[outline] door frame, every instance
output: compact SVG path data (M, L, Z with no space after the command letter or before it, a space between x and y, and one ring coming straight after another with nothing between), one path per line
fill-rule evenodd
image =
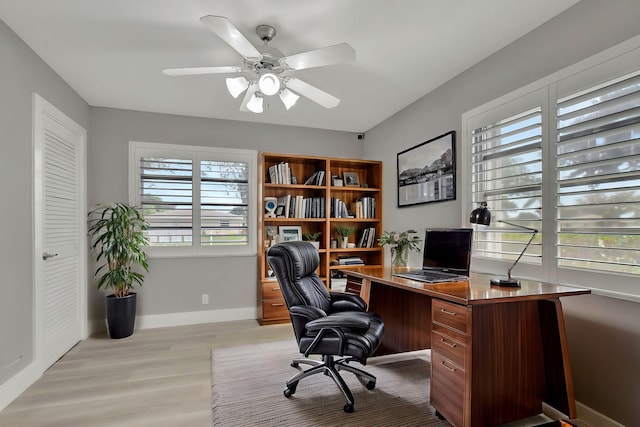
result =
M37 93L33 93L33 127L32 144L33 156L32 160L33 168L33 208L32 212L33 236L33 260L34 264L33 273L33 319L34 333L33 338L34 360L36 369L40 376L48 367L43 357L44 333L42 325L43 319L43 302L41 297L43 289L43 265L41 258L43 251L43 241L42 237L43 227L43 169L42 165L45 129L44 116L50 118L80 138L80 156L79 196L78 205L80 209L79 218L87 218L86 199L87 178L86 157L87 131ZM88 337L87 284L87 266L88 246L87 239L81 237L79 252L79 283L80 335L80 340ZM81 221L77 224L79 236L86 236L86 222Z

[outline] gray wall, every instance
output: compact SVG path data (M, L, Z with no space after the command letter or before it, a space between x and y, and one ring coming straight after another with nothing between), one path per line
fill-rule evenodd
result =
M450 130L458 131L458 148L460 143L461 115L465 112L557 71L640 33L640 2L628 0L585 0L461 74L377 126L366 132L364 154L368 158L386 161L384 182L385 194L384 206L385 218L384 229L404 229L411 227L420 230L427 226L459 226L462 222L460 200L397 209L396 204L396 167L392 164L398 152ZM592 295L566 299L563 303L567 320L571 360L577 401L627 426L640 425L640 363L640 304ZM460 184L456 192L460 197ZM460 165L460 149L457 160ZM412 259L414 264L420 260Z
M32 170L32 121L33 91L53 104L85 129L89 127L89 106L3 23L0 21L0 183L0 198L3 202L0 220L0 270L2 274L0 289L0 385L33 360L33 265L32 202L33 187ZM7 367L21 355L20 362Z
M361 158L363 143L352 133L273 125L269 125L110 109L92 107L88 151L88 204L93 207L97 203L128 200L128 144L129 140L190 145L238 148L287 153L340 157ZM138 302L139 316L187 312L213 309L254 308L257 303L257 256L244 257L168 258L155 258L150 260L150 270L141 289ZM97 291L92 291L89 318L97 319L102 317L102 297ZM201 305L201 296L204 292L210 294L210 305Z

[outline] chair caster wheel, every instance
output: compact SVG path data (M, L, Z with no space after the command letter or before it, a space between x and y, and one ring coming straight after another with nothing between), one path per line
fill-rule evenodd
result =
M376 384L375 381L370 381L366 384L366 388L369 390L373 390L374 389Z
M296 391L297 386L297 382L295 383L287 386L287 387L284 391L284 396L288 398L292 396Z
M344 412L347 413L353 413L354 411L354 405L352 404L345 404L345 406L343 408Z
M292 362L291 365L291 367L296 368L300 367L299 366L299 364L294 362Z

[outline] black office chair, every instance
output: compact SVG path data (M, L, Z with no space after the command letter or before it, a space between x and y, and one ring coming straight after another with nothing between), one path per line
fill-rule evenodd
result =
M292 241L274 245L268 250L267 258L277 278L289 311L296 339L304 358L294 359L291 365L296 368L301 364L308 364L312 367L300 372L287 381L284 395L289 398L295 393L299 380L318 373L324 373L332 378L345 397L347 402L343 409L347 414L354 411L354 396L338 371L342 370L351 372L366 381L366 389L373 390L377 378L362 370L347 364L353 360L365 365L367 358L378 348L384 331L384 323L378 315L366 311L367 305L359 296L336 292L329 292L316 273L319 262L319 254L313 245L308 242ZM322 361L307 358L312 355L322 355Z

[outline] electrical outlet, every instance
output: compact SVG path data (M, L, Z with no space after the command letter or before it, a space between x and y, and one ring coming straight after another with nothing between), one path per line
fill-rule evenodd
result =
M202 304L204 305L208 305L209 303L209 294L205 294L207 293L203 294L202 295Z

